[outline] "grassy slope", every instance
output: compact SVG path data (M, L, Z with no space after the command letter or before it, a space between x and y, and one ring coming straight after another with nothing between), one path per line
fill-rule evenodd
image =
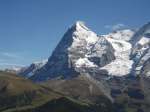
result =
M86 77L80 76L82 77L78 77L68 80L61 80L59 79L50 80L44 83L43 85L48 87L56 91L63 93L64 95L72 97L76 99L81 100L84 102L86 102L91 103L96 102L97 98L100 97L106 97L99 87L94 83L91 81Z
M99 87L88 78L83 76L81 76L68 80L62 80L58 79L50 80L44 83L43 85L52 89L58 92L60 92L64 94L64 95L72 98L75 99L81 103L88 103L89 106L91 111L89 112L100 112L98 111L105 112L112 112L113 110L113 106L110 100L104 94ZM95 109L97 110L92 110ZM90 110L86 111L87 112ZM79 104L78 102L77 104Z
M111 104L109 102L106 107L106 105L90 105L85 103L81 103L80 101L70 98L66 97L60 97L62 98L55 99L50 101L46 103L45 104L33 109L27 109L22 111L18 110L19 111L12 111L15 112L114 112L112 106L111 108ZM103 104L105 104L104 101Z
M38 85L34 84L30 81L17 76L14 74L7 73L3 72L0 72L0 111L7 110L7 109L9 110L15 108L33 108L37 106L41 105L53 99L60 97L61 95L58 94L54 92L44 88Z
M94 93L89 92L89 83L83 79L80 80L76 79L74 81L70 80L69 82L64 83L64 87L62 84L63 89L59 89L62 91L57 91L57 92L53 90L46 85L38 85L33 83L29 80L19 77L14 74L7 73L3 72L0 72L0 112L100 112L98 111L105 112L111 112L113 111L111 102L105 97L104 97L102 93L94 87ZM97 101L95 101L95 104L89 102L91 98L94 98L93 93L96 97ZM70 93L69 94L65 94L64 95L65 91ZM81 98L74 99L78 96ZM89 100L84 100L87 98ZM70 86L66 86L69 85L70 83ZM74 90L76 91L71 91Z

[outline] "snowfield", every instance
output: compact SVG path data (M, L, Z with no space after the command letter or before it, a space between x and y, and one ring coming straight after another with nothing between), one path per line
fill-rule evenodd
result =
M123 30L122 32L121 31L117 33L116 32L113 36L112 33L107 35L105 35L105 37L112 45L115 51L115 55L116 59L107 65L101 68L102 69L104 69L108 71L109 73L109 75L118 76L123 76L129 74L131 71L133 62L134 61L130 60L130 55L132 47L132 45L127 41L131 38L130 36L134 35L133 34L133 31L132 34L130 30L124 30L125 31L124 33L126 34L123 34ZM121 35L125 35L125 37L121 36ZM129 36L128 38L127 35ZM120 33L120 32L122 33L120 34ZM129 34L127 34L128 32ZM123 38L125 39L122 39Z

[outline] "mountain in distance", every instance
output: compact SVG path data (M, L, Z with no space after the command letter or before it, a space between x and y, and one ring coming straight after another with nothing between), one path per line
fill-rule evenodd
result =
M12 66L12 67L4 69L5 70L0 70L3 71L10 73L19 74L20 70L24 67L16 66Z
M45 59L45 60L39 62L35 62L30 65L31 66L23 67L17 71L17 74L21 74L19 75L27 78L28 78L34 75L35 73L36 72L46 64L48 60Z

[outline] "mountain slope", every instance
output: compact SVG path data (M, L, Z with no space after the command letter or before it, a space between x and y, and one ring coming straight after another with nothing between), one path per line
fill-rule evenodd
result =
M73 93L65 94L64 95L64 91L59 91L53 90L46 85L39 85L35 84L28 80L17 76L14 74L12 74L4 72L0 72L0 111L3 112L50 112L48 111L57 112L93 112L93 110L96 112L98 112L100 110L103 112L113 112L113 105L111 102L105 95L101 94L103 92L100 92L100 97L99 101L97 98L97 103L93 103L90 101L91 102L80 100L82 99L75 99L71 94ZM85 85L83 85L83 88L87 86ZM87 96L83 98L88 98ZM98 106L95 104L99 104ZM83 83L85 83L84 80ZM99 105L101 104L103 104L103 105Z
M14 112L100 112L98 111L105 112L114 112L113 106L109 101L105 99L102 99L100 100L104 102L101 104L94 105L90 105L85 103L82 103L71 98L63 97L62 98L56 99L53 100L48 102L45 104L33 109L21 110L22 111L18 110L20 111L15 110L17 111L11 111Z
M48 90L38 85L34 84L30 81L17 76L14 74L4 72L0 72L0 111L6 110L9 109L24 107L27 107L34 108L32 107L40 105L50 100L55 98L60 97L60 95L55 93L55 92Z
M104 86L103 85L102 83L95 82L93 78L89 76L85 76L85 74L83 75L81 75L72 79L67 80L63 79L56 79L50 80L46 82L44 82L44 85L56 91L63 93L64 95L69 96L73 98L77 99L84 102L96 103L96 102L99 98L100 97L105 97L109 99L110 100L112 100L111 96L107 96L107 93L111 92Z

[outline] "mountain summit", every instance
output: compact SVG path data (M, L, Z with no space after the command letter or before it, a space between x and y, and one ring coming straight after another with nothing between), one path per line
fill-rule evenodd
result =
M114 52L114 50L110 42L102 36L99 36L93 32L87 27L86 27L84 23L80 21L78 21L70 28L66 32L57 46L50 57L46 65L43 67L37 72L31 78L34 80L45 80L50 78L61 77L69 78L81 74L79 73L84 72L85 69L90 68L98 68L103 66L109 63L113 60L115 59ZM82 72L81 69L80 69L82 66Z

